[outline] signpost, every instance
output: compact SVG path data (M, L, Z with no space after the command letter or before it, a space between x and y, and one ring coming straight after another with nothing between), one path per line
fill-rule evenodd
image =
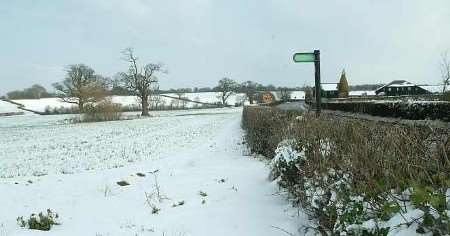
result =
M314 62L315 68L315 87L316 107L316 112L319 116L321 109L321 89L320 68L320 50L315 50L314 52L310 53L295 53L293 57L294 62L299 63L307 63Z

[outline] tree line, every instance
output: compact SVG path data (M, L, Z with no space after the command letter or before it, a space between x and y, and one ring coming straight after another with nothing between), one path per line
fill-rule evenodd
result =
M267 86L251 81L247 81L241 84L229 78L225 78L221 79L216 87L212 88L203 88L168 90L164 91L159 89L158 76L161 74L168 73L162 63L141 63L131 47L122 51L122 58L128 65L128 70L116 74L113 79L97 74L94 69L84 64L74 64L67 66L65 78L61 81L53 84L54 93L50 93L42 86L36 84L29 88L19 91L12 91L7 94L9 99L38 99L46 97L58 97L64 102L73 104L77 106L80 113L83 113L87 104L94 104L105 100L109 95L133 95L138 97L140 103L143 116L149 116L149 102L151 97L160 93L167 92L174 92L178 94L185 92L219 92L219 98L222 105L226 107L228 98L235 93L245 93L252 104L257 90L276 90L277 88L271 85ZM296 88L282 88L285 90L293 90Z
M9 99L31 99L50 98L57 97L57 94L53 91L48 91L46 88L39 84L35 84L30 87L22 90L16 90L8 92L5 96ZM305 86L301 87L292 87L268 85L264 85L256 82L250 81L246 81L246 82L239 84L236 90L237 93L245 93L246 88L247 89L245 84L252 83L256 83L256 91L303 91L305 88ZM169 93L177 94L182 93L184 94L189 93L212 92L220 92L220 88L217 86L212 87L204 87L182 88L160 89L156 91L158 94ZM119 79L115 75L114 78L106 78L108 85L106 89L107 94L109 95L128 96L132 94L128 89L122 86ZM358 89L361 90L373 90L368 88L376 87L380 85L367 85L365 89ZM72 67L69 64L68 68ZM351 91L353 86L350 86Z
M126 71L117 73L113 78L106 77L95 72L94 69L84 64L76 64L68 65L65 70L66 74L63 80L52 85L55 91L54 93L50 93L42 86L37 84L23 90L12 91L7 93L8 99L38 99L48 97L58 97L64 102L73 104L77 106L80 113L84 113L87 108L94 104L105 101L111 95L132 95L138 97L143 116L149 116L149 103L153 95L162 93L173 92L177 94L192 92L220 92L218 98L223 106L227 106L227 101L230 96L235 93L245 93L252 104L257 90L276 90L277 88L272 85L264 86L256 82L248 81L241 84L231 79L227 78L221 79L216 87L212 88L188 88L165 90L159 90L158 76L167 72L163 63L142 63L136 55L132 48L128 48L122 51L122 59L127 63L128 67ZM296 88L283 88L293 90Z

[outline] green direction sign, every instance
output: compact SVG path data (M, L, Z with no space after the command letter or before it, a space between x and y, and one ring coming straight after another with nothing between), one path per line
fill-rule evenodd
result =
M315 54L313 53L295 53L293 57L294 62L314 62L315 60Z

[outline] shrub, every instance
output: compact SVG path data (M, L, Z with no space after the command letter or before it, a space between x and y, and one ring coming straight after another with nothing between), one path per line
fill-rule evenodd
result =
M450 192L450 141L448 128L434 127L430 124L424 125L411 125L353 119L324 114L319 117L307 113L300 116L290 115L278 110L253 107L244 109L243 119L246 141L254 152L270 154L272 170L271 177L278 182L280 186L287 189L297 204L301 205L308 215L317 221L317 230L324 235L344 234L349 235L386 235L389 231L398 230L412 225L417 227L417 232L430 233L437 235L449 234ZM278 141L277 145L267 145L274 137ZM389 221L394 216L400 219L397 223Z
M53 212L49 209L48 209L46 214L45 214L41 212L37 215L33 213L26 221L23 217L18 217L17 220L18 224L22 227L35 230L48 231L50 230L53 225L59 225L59 224L56 220L59 218L58 214Z
M66 114L75 114L79 113L78 107L74 106L70 107L64 107L62 106L58 107L54 107L46 106L44 112L41 114L45 115L49 115Z
M115 104L108 100L103 101L96 104L89 104L85 105L84 109L84 113L82 115L81 121L86 122L110 121L115 120L119 120L121 117L121 108L120 104Z

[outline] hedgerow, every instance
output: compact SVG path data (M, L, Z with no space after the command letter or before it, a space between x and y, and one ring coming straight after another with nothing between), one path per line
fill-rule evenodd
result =
M361 120L334 116L329 114L318 117L312 114L288 113L274 109L253 107L246 107L243 114L243 127L246 131L246 141L253 152L266 155L271 161L272 172L270 177L288 191L297 204L301 206L306 213L316 220L317 225L313 228L323 235L381 235L394 234L398 231L407 230L417 233L426 233L436 235L445 235L450 233L449 221L450 209L450 142L449 129L426 126Z
M347 112L352 112L363 113L376 116L390 117L414 120L426 120L424 119L435 120L450 121L450 102L444 102L445 100L443 101L426 102L424 101L365 101L326 102L321 105L324 109L344 111Z

